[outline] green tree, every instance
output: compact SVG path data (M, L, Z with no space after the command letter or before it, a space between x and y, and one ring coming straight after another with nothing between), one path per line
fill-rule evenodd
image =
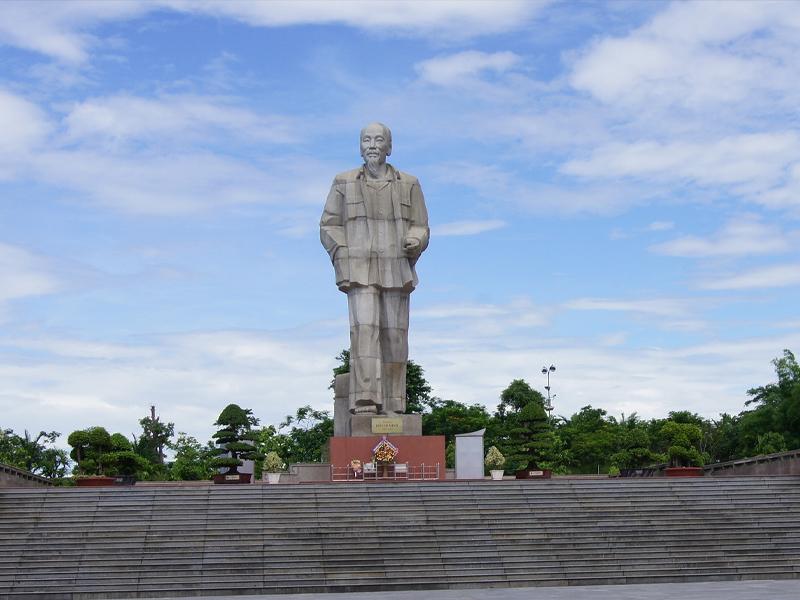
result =
M329 386L329 389L334 389L335 381L336 376L350 372L350 349L344 349L334 358L340 362L336 367L333 368L333 378Z
M155 466L164 466L166 457L165 453L165 449L169 448L171 438L174 436L174 422L165 423L161 422L155 411L155 406L151 406L151 416L138 420L143 432L138 438L134 438L135 451L140 455L149 461ZM157 469L163 471L166 475L166 469Z
M428 407L430 407L432 389L430 385L424 377L424 369L410 359L407 363L406 378L406 413L422 413Z
M322 458L323 449L329 438L333 436L333 420L328 411L314 409L308 405L298 408L295 415L288 415L278 428L279 435L286 436L282 438L274 436L272 440L273 447L268 449L276 452L285 459L285 463L319 462Z
M673 420L666 420L659 430L659 440L671 466L702 466L708 460L700 449L703 435L701 427L695 423L678 422Z
M586 405L569 419L564 421L558 429L558 434L569 449L570 459L578 472L587 473L593 473L600 470L605 471L611 460L611 456L618 447L619 437L619 427L613 418L608 418L605 410Z
M54 431L50 432L40 431L34 439L26 429L22 436L16 434L10 429L0 429L0 462L19 468L50 479L60 479L67 475L70 464L69 456L65 450L55 447L54 444L60 433Z
M479 430L487 427L490 421L490 417L484 406L478 404L468 405L451 400L443 400L439 398L433 398L427 402L428 410L422 414L422 429L423 435L445 435L446 450L451 448L452 452L446 452L447 468L453 468L455 459L455 435Z
M768 432L758 437L755 452L758 455L763 455L784 452L788 449L785 439L781 433L773 432Z
M211 462L215 450L214 445L210 442L205 446L201 445L196 438L179 431L176 441L169 446L174 453L175 457L169 468L169 476L171 480L180 481L198 481L210 479L214 472Z
M134 452L132 444L125 436L119 433L110 434L104 427L95 426L85 429L72 432L68 438L68 442L72 448L71 456L77 463L75 470L75 475L95 475L148 477L150 463L145 459Z
M647 423L640 420L634 412L627 419L623 416L618 426L617 437L615 446L616 450L610 457L610 464L620 469L638 469L656 464L664 461L665 457L652 449L653 441L648 431Z
M741 445L741 430L739 417L723 413L718 420L713 421L713 425L707 451L710 456L710 462L724 462L740 458L739 449Z
M256 460L261 456L254 444L256 437L251 427L258 425L258 419L253 416L251 409L244 409L235 404L229 404L220 414L214 425L222 428L212 435L220 447L213 450L217 456L210 463L215 468L227 468L227 474L238 474L238 467L243 465L243 460Z
M563 470L563 462L567 457L566 448L560 439L554 433L552 423L544 408L545 398L522 379L516 379L500 394L500 401L487 429L487 443L498 447L507 459L507 470L512 471L536 467L549 468L559 471Z
M106 467L106 455L113 450L111 436L105 428L98 426L94 426L86 429L73 431L68 438L68 443L72 448L70 456L76 463L75 475L104 475Z
M511 383L501 394L500 401L497 408L496 415L502 419L507 415L517 413L532 402L539 402L543 407L545 399L543 395L539 392L530 387L530 385L522 379L515 379Z
M748 394L751 398L745 403L750 408L740 414L740 455L752 455L756 453L759 437L771 432L782 435L788 448L800 448L800 368L794 354L786 348L782 357L772 360L779 381L748 390Z
M556 441L550 421L542 403L537 400L532 400L515 413L507 416L510 423L509 432L510 451L508 458L513 470L543 468L550 468L549 464L552 458L552 454Z

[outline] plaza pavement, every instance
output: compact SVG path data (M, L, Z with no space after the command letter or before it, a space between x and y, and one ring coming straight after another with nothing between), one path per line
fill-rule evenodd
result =
M738 581L683 583L558 587L548 587L489 589L431 590L392 592L330 593L310 594L227 596L203 596L204 600L676 600L800 600L800 580L757 581Z

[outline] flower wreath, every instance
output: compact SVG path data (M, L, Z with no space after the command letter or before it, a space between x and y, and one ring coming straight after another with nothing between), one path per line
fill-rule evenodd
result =
M378 463L393 463L399 453L399 449L390 442L388 440L384 435L380 441L372 450L374 461Z

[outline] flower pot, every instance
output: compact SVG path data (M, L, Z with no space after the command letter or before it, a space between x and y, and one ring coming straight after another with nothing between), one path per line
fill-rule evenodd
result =
M91 476L89 477L78 477L75 484L79 487L89 487L112 486L116 484L116 477L98 476Z
M491 478L496 481L498 480L502 480L504 475L504 470L496 470L492 469L494 470L490 470Z
M266 473L268 484L278 484L280 480L281 473Z
M702 467L669 467L665 469L665 475L668 477L700 477L704 476L704 471Z
M212 476L212 479L215 484L250 484L251 474L247 473L235 473L233 474L216 474Z

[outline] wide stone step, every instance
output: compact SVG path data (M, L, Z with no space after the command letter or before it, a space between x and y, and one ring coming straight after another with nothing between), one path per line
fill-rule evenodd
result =
M432 589L486 586L557 585L720 579L797 577L800 560L800 478L749 478L722 480L700 481L559 479L547 481L464 482L353 485L150 487L83 489L1 490L0 498L0 598L106 598L138 596Z

